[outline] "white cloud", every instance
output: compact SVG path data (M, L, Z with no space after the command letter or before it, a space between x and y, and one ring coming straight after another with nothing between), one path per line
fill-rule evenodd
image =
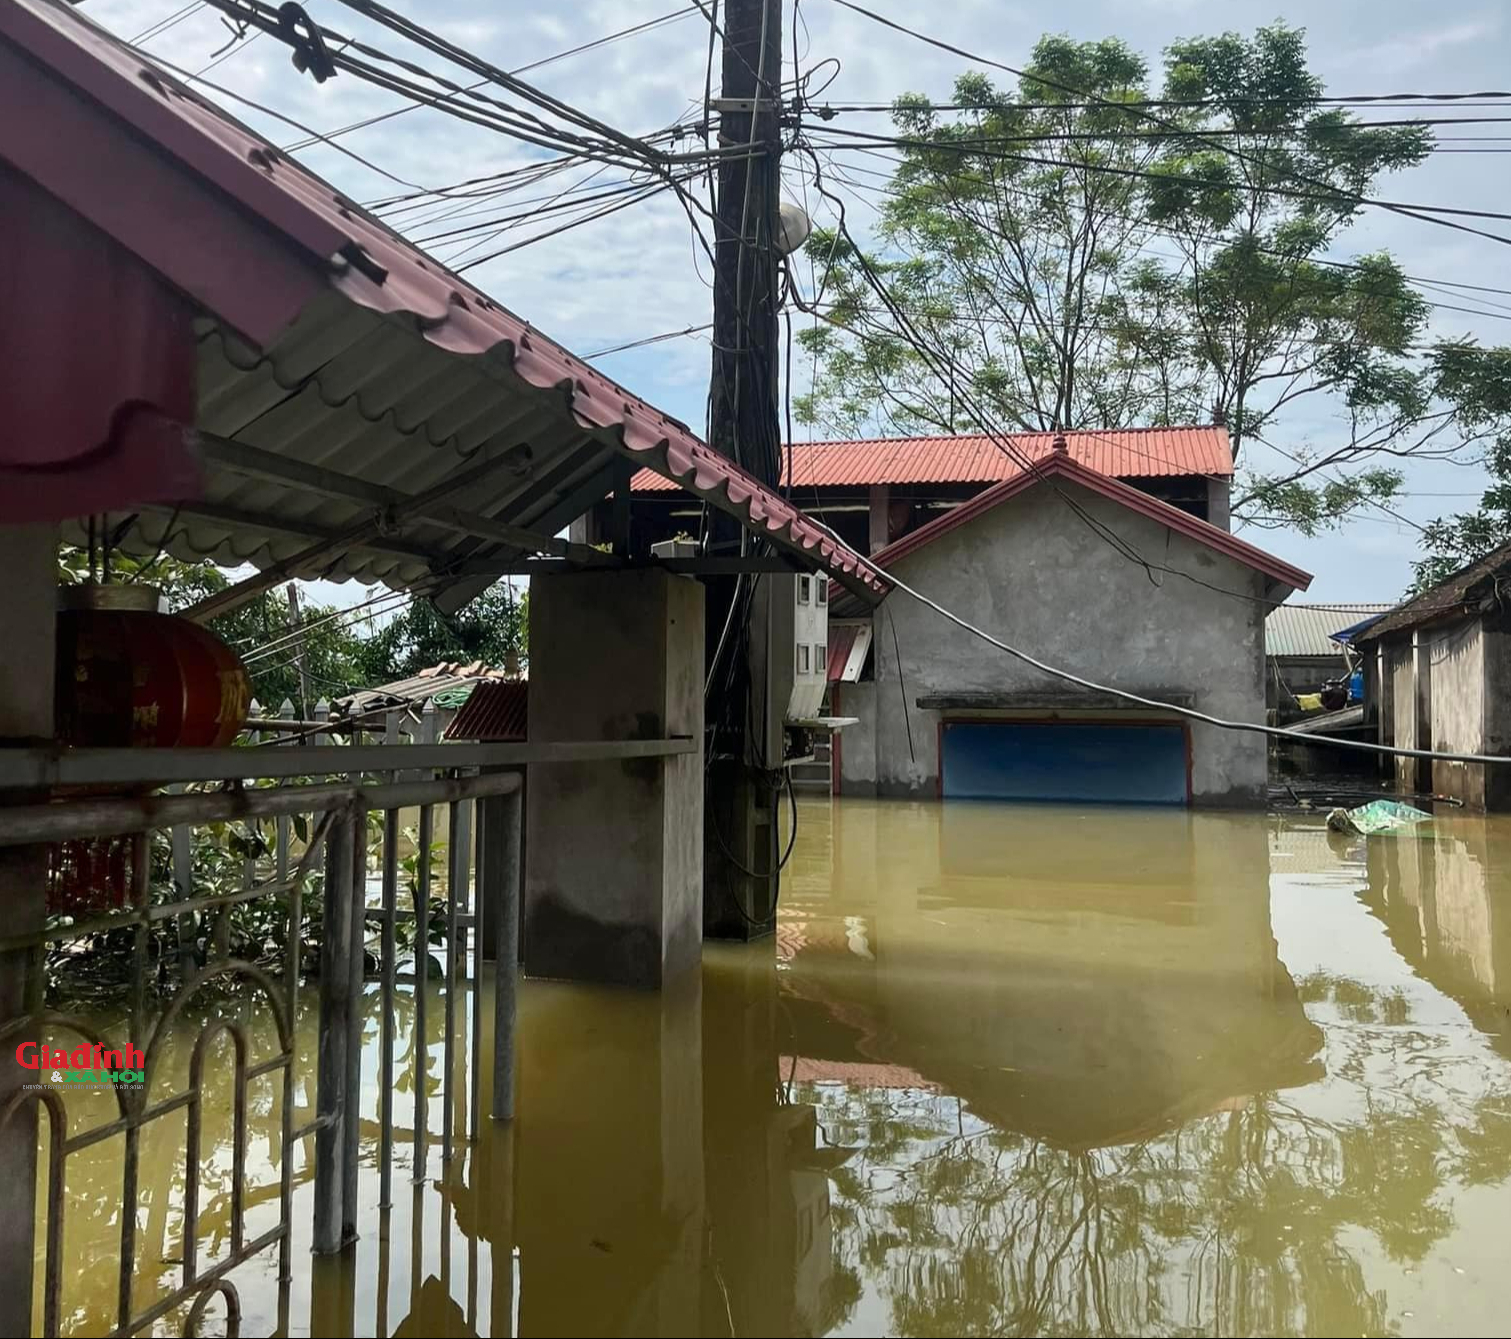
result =
M1339 63L1377 74L1397 74L1413 70L1433 62L1440 53L1486 40L1499 30L1499 22L1485 19L1419 30L1347 52Z

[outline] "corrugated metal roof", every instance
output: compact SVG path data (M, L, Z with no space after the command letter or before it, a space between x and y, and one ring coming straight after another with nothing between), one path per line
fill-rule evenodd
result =
M489 743L526 741L528 717L528 681L493 681L479 684L446 731L445 738L453 740L465 740Z
M478 662L467 663L443 662L396 681L356 691L335 700L335 704L348 714L388 704L422 703L427 700L457 693L469 694L479 684L502 679L503 672ZM442 702L437 705L460 705L456 702Z
M1312 580L1311 575L1235 536L1127 484L1100 473L1075 460L1068 451L1054 451L1031 473L1024 471L989 488L872 555L872 561L884 571L894 563L1030 487L1063 479L1079 484L1268 576L1275 585L1292 590L1304 590ZM841 600L831 586L831 618L850 615L852 601Z
M840 680L861 626L853 623L830 623L828 627L828 652L826 678L828 682L835 682Z
M791 471L793 487L858 487L876 484L997 483L1020 473L1021 463L989 437L980 435L950 436L798 443L791 447ZM1233 474L1232 450L1225 427L1195 426L1064 432L1065 445L1072 458L1103 474L1120 479L1212 474L1226 479ZM1035 462L1053 451L1056 433L1010 433L1015 452ZM632 482L635 492L668 491L669 484L651 471L641 471Z
M1391 605L1361 603L1318 605L1289 603L1272 610L1266 618L1265 631L1266 654L1275 657L1342 657L1341 645L1332 639L1332 634L1349 627L1370 616L1390 609Z
M678 423L636 398L400 238L273 146L73 12L38 0L0 2L0 156L145 262L199 306L199 430L411 496L474 465L497 459L501 469L457 503L488 519L551 536L610 490L621 458L656 471L874 599L885 587L867 563ZM175 557L268 565L370 520L385 507L248 470L233 449L211 456L206 497L182 505L145 508L121 539L127 552L152 553L162 541ZM519 549L460 527L406 518L354 544L317 574L408 587L427 581L475 594ZM64 525L66 540L84 540L77 522Z
M1511 577L1511 542L1452 574L1438 585L1419 596L1402 604L1356 637L1355 641L1361 643L1395 632L1405 631L1437 619L1459 613L1478 599L1478 588L1493 582L1500 583Z

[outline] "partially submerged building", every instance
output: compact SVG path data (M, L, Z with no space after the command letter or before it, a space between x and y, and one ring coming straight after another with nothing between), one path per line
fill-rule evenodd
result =
M873 554L882 569L1007 643L1096 682L1226 719L1263 724L1265 708L1265 614L1312 579L1308 574L1187 511L1096 470L1061 449ZM959 627L898 589L874 613L837 590L831 592L831 711L858 720L836 739L833 786L836 793L1242 806L1263 802L1267 772L1265 738L1206 725L1051 678Z
M1265 623L1265 647L1268 664L1266 692L1270 709L1293 705L1300 695L1318 693L1327 681L1348 677L1353 664L1346 647L1352 643L1341 636L1370 618L1387 613L1392 607L1387 604L1311 604L1292 602L1271 610Z
M1486 755L1511 755L1511 543L1456 572L1431 589L1403 603L1354 638L1364 660L1366 708L1377 725L1379 743L1405 748ZM1394 760L1395 777L1401 789L1449 795L1475 808L1511 810L1511 767L1399 757Z

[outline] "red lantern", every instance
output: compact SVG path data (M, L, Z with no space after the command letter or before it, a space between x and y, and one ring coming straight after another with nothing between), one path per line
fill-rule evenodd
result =
M214 635L192 621L162 612L160 592L146 585L64 586L57 622L56 738L60 744L77 747L217 747L231 744L244 724L250 704L250 679L238 656ZM130 861L124 855L130 839L84 839L57 844L52 853L49 910L73 912L123 906L129 889Z

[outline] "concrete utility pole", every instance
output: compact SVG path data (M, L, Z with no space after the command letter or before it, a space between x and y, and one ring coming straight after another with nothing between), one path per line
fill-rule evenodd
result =
M720 96L708 110L718 112L720 148L749 147L749 156L733 155L719 164L716 210L713 354L710 393L710 445L771 487L779 484L782 449L778 401L778 232L782 26L780 0L726 0ZM774 921L778 789L770 781L780 764L781 729L771 729L770 713L783 717L786 703L768 690L771 612L783 604L771 595L791 583L748 575L707 582L707 628L710 665L720 655L707 704L708 719L725 723L715 738L705 797L705 934L716 937L747 938L771 931ZM734 555L746 541L736 522L719 513L710 519L709 552Z
M777 485L781 455L778 410L778 252L776 247L780 178L781 0L726 0L721 95L713 104L720 113L719 146L726 149L749 146L752 157L732 156L720 163L718 178L710 444L770 486Z

